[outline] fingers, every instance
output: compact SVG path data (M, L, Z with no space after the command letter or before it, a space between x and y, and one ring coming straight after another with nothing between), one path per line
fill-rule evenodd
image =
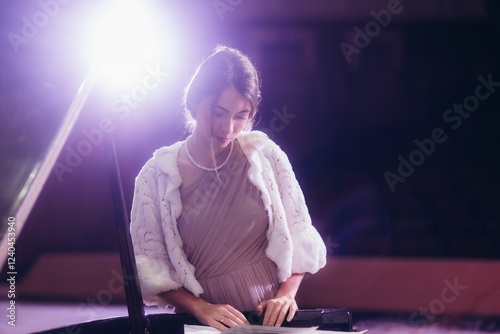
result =
M225 305L226 309L229 313L227 314L227 318L236 325L238 325L249 324L249 323L245 316L239 311L232 306L230 305Z
M290 307L288 312L287 321L288 322L292 321L298 308L297 304L295 303L293 303Z
M221 331L224 331L228 329L225 325L218 321L211 319L213 320L208 321L207 325L208 325Z
M256 307L256 312L259 312L257 313L262 314L263 310L264 311L266 303L266 301L262 302Z
M244 325L244 324L240 319L234 320L234 318L228 317L224 317L219 321L224 327L224 329L226 329L237 326Z
M297 310L297 306L294 300L278 299L274 299L261 303L257 308L257 310L261 309L265 309L265 315L263 321L263 326L281 326L286 317L287 321L291 321Z
M269 301L266 308L266 312L264 317L263 324L265 326L281 326L282 323L286 315L288 308L286 303L280 302Z
M222 331L226 330L231 327L234 327L239 325L248 324L247 320L243 314L230 305L212 305L211 309L207 314L207 325L211 326L217 329Z

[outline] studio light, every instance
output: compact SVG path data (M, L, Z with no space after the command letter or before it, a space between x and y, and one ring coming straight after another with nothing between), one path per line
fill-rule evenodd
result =
M127 0L118 4L98 26L93 52L94 63L97 67L100 74L106 80L120 88L125 88L131 85L142 76L147 67L156 67L159 62L159 40L149 17L139 1Z

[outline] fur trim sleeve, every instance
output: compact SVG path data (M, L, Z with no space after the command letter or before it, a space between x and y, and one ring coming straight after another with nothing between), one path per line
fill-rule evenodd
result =
M146 165L137 177L136 182L132 207L130 230L136 261L141 290L145 304L148 305L157 305L161 307L168 305L156 295L162 292L181 287L175 271L169 259L165 246L164 233L161 223L160 212L157 191L157 185L156 168L150 164Z
M271 146L270 159L275 171L278 187L285 212L286 222L292 241L292 263L291 267L292 273L315 273L320 269L326 265L326 247L321 237L312 223L302 190L297 180L292 167L286 154L274 142Z

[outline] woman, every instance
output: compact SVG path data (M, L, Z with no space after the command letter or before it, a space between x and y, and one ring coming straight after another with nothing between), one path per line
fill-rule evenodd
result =
M260 99L259 77L250 60L238 50L220 46L199 67L185 91L184 106L192 134L185 140L157 150L137 176L131 216L131 231L142 293L146 304L162 306L173 305L176 309L193 314L201 323L221 330L248 323L241 311L265 312L262 325L280 326L284 320L291 321L297 309L295 296L305 273L315 273L326 264L326 251L323 241L311 222L302 192L297 182L287 157L282 150L263 133L251 130Z

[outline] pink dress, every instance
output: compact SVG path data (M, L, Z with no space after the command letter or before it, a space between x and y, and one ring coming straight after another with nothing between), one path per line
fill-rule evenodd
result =
M188 259L195 267L195 276L203 288L204 292L201 297L210 303L229 304L241 311L253 311L260 302L274 297L279 287L278 273L275 263L266 257L268 218L262 202L260 192L249 180L247 174L249 163L236 140L235 145L230 162L217 172L204 172L189 187L181 188L181 195L183 206L183 212L178 221L178 227L183 243L183 247Z

